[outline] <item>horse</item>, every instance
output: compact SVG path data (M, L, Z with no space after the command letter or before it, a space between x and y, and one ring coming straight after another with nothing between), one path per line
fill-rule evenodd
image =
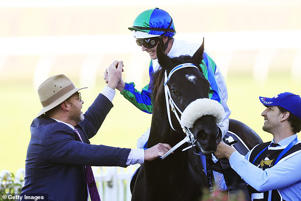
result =
M202 44L192 57L185 55L173 58L169 58L158 45L157 52L158 61L161 67L154 75L152 101L153 109L149 139L147 143L148 148L160 142L169 143L173 148L161 159L144 163L138 170L132 180L132 201L197 201L201 199L203 189L208 188L212 186L212 172L208 171L209 167L204 167L202 160L200 156L206 155L206 161L209 162L222 136L218 124L225 115L221 104L208 98L210 87L208 80L204 76L200 67L204 50L204 40ZM240 121L234 120L230 120L229 130L233 129L232 138L245 140L244 145L249 149L262 142L259 136L251 129ZM235 180L231 179L231 182L240 182Z

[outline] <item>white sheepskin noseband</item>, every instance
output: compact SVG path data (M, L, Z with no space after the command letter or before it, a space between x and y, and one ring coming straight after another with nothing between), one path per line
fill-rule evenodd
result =
M195 121L201 117L207 115L211 115L216 117L217 123L220 123L223 119L225 115L225 112L221 104L217 101L206 98L201 98L203 99L198 99L190 103L185 109L182 114L181 119L181 126L183 127L192 128Z

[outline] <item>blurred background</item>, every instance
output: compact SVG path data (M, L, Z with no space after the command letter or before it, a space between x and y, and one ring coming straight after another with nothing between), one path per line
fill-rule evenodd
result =
M79 86L86 86L90 88L82 92L82 96L85 101L84 108L85 111L104 86L103 75L104 70L114 59L123 60L125 65L124 81L134 81L139 89L148 83L148 72L149 56L137 46L131 32L127 28L131 26L136 16L144 10L156 7L164 9L172 15L177 33L175 37L200 42L205 36L205 50L213 58L224 74L227 83L229 96L228 105L232 111L231 118L241 120L257 132L266 141L271 139L271 135L262 131L263 119L260 115L264 108L258 100L258 96L273 96L286 90L300 95L301 77L301 0L167 0L161 1L121 0L99 1L93 0L0 0L0 105L1 109L0 124L0 169L15 171L20 168L24 168L27 148L30 138L30 123L41 108L36 90L39 84L51 75L63 73L70 77ZM97 135L92 139L92 143L134 148L138 137L149 128L151 116L138 110L117 93L114 102L114 106Z

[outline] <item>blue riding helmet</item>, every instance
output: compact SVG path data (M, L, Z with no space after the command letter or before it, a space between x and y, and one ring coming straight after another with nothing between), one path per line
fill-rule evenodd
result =
M162 36L173 37L176 33L173 21L171 16L165 11L161 9L157 8L153 9L151 9L144 11L137 16L134 22L133 26L128 28L129 30L134 31L134 34L135 38L146 38Z

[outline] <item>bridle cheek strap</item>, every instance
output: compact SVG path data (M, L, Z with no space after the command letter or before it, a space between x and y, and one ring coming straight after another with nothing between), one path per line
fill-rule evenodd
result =
M182 115L182 112L177 106L173 100L171 96L169 88L165 81L164 86L165 98L166 102L166 106L168 118L169 123L172 130L176 131L172 123L170 111L170 107L171 109L178 121L179 123L181 118L179 115L179 114ZM165 80L167 80L167 74L165 70Z
M170 92L168 87L166 83L165 85L165 81L167 80L167 74L165 70L164 88L165 95L166 105L166 106L168 118L169 123L172 129L172 130L176 131L173 126L171 119L170 110L170 106L169 102Z

